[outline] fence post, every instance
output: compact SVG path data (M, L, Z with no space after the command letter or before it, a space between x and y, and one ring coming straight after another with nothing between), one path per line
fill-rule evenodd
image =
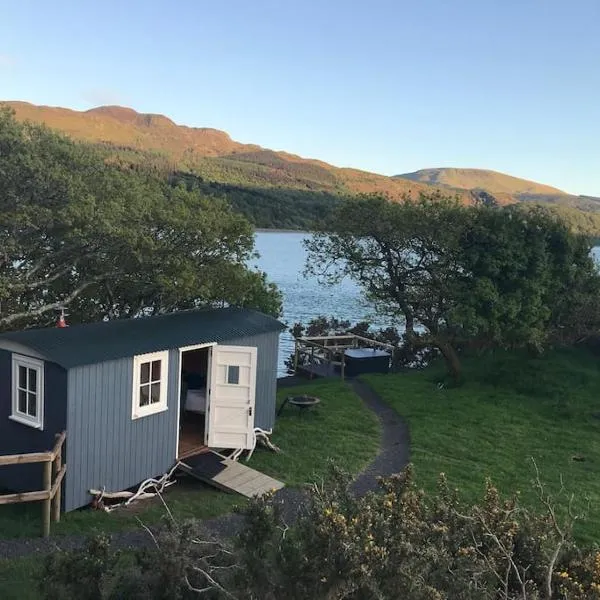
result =
M297 339L295 341L294 368L294 375L298 374L297 373L299 358L299 343Z
M62 485L58 485L53 500L53 510L52 519L55 523L60 521L61 499L61 489ZM56 457L54 463L54 478L58 477L62 467L62 444L57 450ZM58 439L59 435L56 436Z
M47 495L43 503L43 537L49 537L50 533L51 503L52 501L50 495L52 483L52 461L49 460L44 463L43 484L43 489L46 491Z

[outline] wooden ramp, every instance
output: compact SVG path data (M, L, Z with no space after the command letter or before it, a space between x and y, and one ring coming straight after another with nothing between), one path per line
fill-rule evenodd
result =
M248 497L259 496L271 491L280 489L284 487L283 483L240 463L221 456L213 451L209 451L202 454L182 459L178 465L180 470L208 484L229 492L235 492Z

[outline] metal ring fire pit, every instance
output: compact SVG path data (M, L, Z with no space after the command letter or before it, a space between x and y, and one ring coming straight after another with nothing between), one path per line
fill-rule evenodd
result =
M302 411L310 408L320 403L320 398L312 396L304 395L299 396L290 396L286 397L279 410L277 414L281 414L282 411L286 404L290 404L298 407Z

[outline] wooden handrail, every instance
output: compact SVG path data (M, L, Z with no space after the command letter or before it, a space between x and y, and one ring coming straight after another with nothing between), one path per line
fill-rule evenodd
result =
M4 465L34 463L49 462L53 460L53 452L38 452L36 453L20 454L0 456L0 466Z
M394 345L367 338L357 334L346 334L342 335L318 336L308 336L295 338L294 360L294 373L299 369L299 357L303 355L308 355L311 363L314 363L315 355L316 350L317 358L324 361L333 367L340 366L341 378L344 379L345 373L345 359L336 360L336 354L341 353L350 348L356 348L360 345L364 346L384 348L390 352L393 359L396 348ZM328 343L333 341L333 346Z
M63 479L66 472L66 465L62 465L61 469L58 472L49 494L50 499L54 498Z
M66 436L66 431L64 431L59 434L57 434L56 438L56 442L54 447L52 451L52 461L55 460L59 452L61 452L63 443L65 442Z
M48 498L48 493L45 489L40 491L26 492L21 493L9 494L0 495L0 505L8 504L21 503L45 500Z
M38 452L0 456L0 466L7 465L39 463L44 463L43 480L44 490L0 495L0 505L38 501L43 501L43 537L48 537L50 533L50 523L52 519L57 523L60 519L61 485L66 472L66 464L62 464L62 448L66 438L66 431L55 435L56 440L53 450L45 452ZM52 480L54 474L54 483Z
M58 433L55 445L52 451L25 453L21 454L5 455L0 456L0 466L6 465L17 464L37 463L44 462L53 462L62 448L62 446L66 438L66 432L64 431L59 434Z
M319 344L318 341L326 342L330 340L351 340L351 342L355 340L360 340L371 345L384 347L393 351L396 348L391 344L381 342L356 334L350 334L346 335L326 336L311 336L296 338L300 343L304 343L308 345L313 345L324 348L332 348L324 344ZM338 344L338 347L352 347L352 343L351 344Z

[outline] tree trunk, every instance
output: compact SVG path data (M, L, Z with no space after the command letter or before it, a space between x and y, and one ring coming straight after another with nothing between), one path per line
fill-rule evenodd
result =
M457 385L461 383L461 379L462 371L459 357L454 347L449 342L436 340L436 344L445 359L448 370L455 384Z
M414 329L414 319L412 315L411 314L407 314L405 310L405 336L410 339L413 339L415 334Z

